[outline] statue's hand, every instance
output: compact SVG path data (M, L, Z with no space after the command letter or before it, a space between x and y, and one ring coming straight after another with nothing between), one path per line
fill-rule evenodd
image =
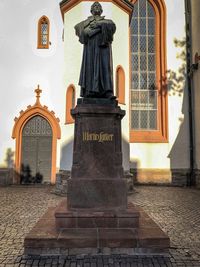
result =
M92 29L96 29L100 27L100 26L98 22L94 20L92 23L91 22L89 27Z

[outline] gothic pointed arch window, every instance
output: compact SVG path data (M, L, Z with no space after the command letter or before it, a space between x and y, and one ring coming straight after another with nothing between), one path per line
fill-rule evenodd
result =
M45 16L43 16L39 19L38 24L38 49L48 49L49 47L49 36L50 24L49 19Z
M134 8L130 29L131 49L131 93L130 122L131 131L130 132L130 142L167 142L167 103L166 76L166 10L164 0L133 0Z
M75 89L74 85L70 85L67 90L66 95L66 124L74 123L74 120L71 115L71 109L75 107Z

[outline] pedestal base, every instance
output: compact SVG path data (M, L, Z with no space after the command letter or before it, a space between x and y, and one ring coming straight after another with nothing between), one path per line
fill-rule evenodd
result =
M63 201L56 210L55 213L56 223L56 227L58 230L61 229L72 228L76 229L81 228L139 228L139 212L134 209L134 207L129 205L128 209L122 210L104 210L98 211L95 209L83 209L85 210L78 209L73 211L66 208L66 201Z
M125 213L127 217L122 217L119 212L114 218L114 213L109 214L106 212L102 212L102 217L99 212L95 213L89 212L87 217L87 213L84 211L85 217L80 211L76 213L70 211L68 212L66 208L66 203L61 203L58 208L50 208L46 214L41 218L32 230L26 237L24 242L25 254L28 255L74 255L89 254L95 255L100 253L105 254L128 254L132 255L139 254L162 254L167 252L170 245L170 241L166 234L160 229L148 215L139 208L135 207L131 204ZM68 218L73 218L74 220L66 222ZM137 226L137 217L139 219L139 223ZM110 218L115 220L108 220L105 218ZM140 214L139 218L136 216ZM72 217L69 217L70 213Z

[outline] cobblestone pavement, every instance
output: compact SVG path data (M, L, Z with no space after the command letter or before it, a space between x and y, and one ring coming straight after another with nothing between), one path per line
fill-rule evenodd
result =
M50 193L53 187L28 187L22 186L20 187L8 187L0 188L0 266L54 266L83 267L144 267L195 266L200 266L200 190L187 188L139 186L135 188L135 193L129 196L129 200L141 206L169 236L171 240L171 247L169 255L163 256L135 256L117 255L107 256L98 255L93 257L89 256L53 257L28 257L23 255L23 241L25 236L49 207L57 205L63 198Z

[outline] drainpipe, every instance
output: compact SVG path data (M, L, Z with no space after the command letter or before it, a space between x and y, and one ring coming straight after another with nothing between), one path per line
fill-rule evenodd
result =
M189 176L187 179L187 186L191 186L195 185L194 168L194 143L193 120L193 116L192 103L193 105L192 96L192 72L193 74L192 62L191 57L192 59L192 48L191 23L191 5L190 0L185 0L185 11L186 31L186 68L187 78L188 94L188 98L189 118L189 128L190 148L190 171Z

